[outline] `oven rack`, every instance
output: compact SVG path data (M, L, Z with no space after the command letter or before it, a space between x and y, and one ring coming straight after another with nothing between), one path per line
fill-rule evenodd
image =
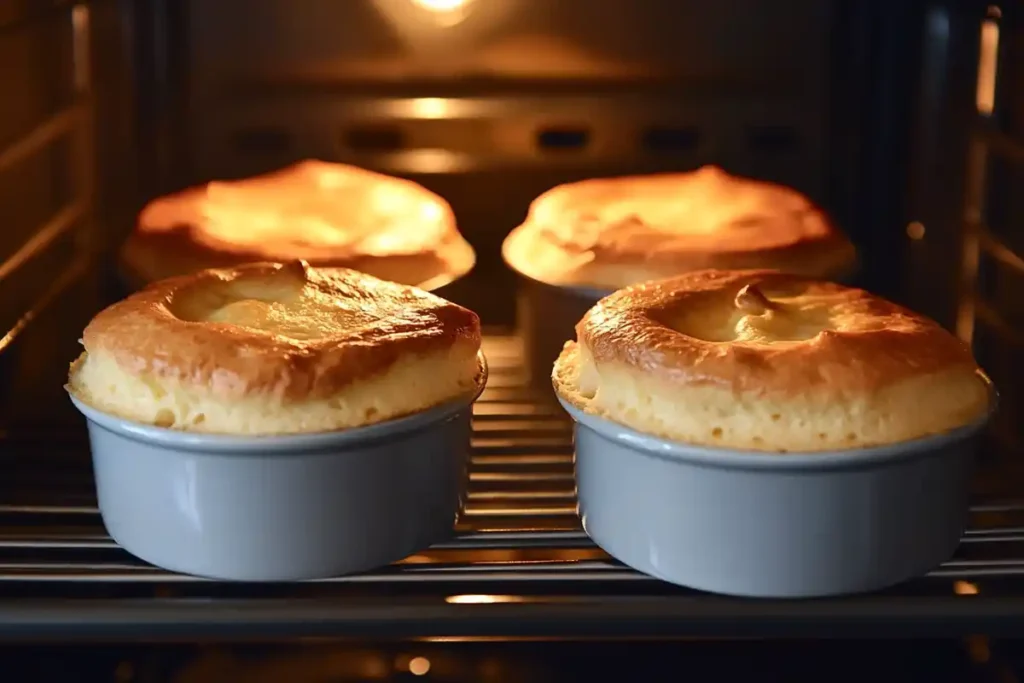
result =
M651 637L803 635L958 635L981 632L1014 636L1024 632L1024 501L998 502L980 500L973 506L970 527L956 556L930 575L879 594L839 599L774 601L725 598L674 587L632 571L606 556L582 532L575 509L570 423L557 406L527 389L519 366L520 348L514 336L491 335L484 341L491 368L490 384L475 408L469 499L456 538L387 568L358 576L291 584L241 584L212 581L161 571L131 557L106 536L96 509L84 431L47 435L46 441L6 440L0 456L0 639L236 639L298 637L478 638Z

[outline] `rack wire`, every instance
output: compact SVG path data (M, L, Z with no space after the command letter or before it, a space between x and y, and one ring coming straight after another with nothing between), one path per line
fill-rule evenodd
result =
M290 584L243 584L219 582L166 572L131 557L106 535L96 508L84 431L46 436L32 443L4 442L0 457L5 473L0 486L0 638L146 638L391 637L439 639L493 637L644 637L802 635L880 635L950 635L977 632L1016 634L1024 629L1024 502L979 501L973 506L970 527L956 556L928 576L879 594L843 599L804 601L737 600L698 593L648 578L617 563L592 544L581 529L575 507L570 423L558 407L524 383L517 338L497 334L484 341L492 372L489 386L475 408L472 461L466 509L454 538L387 568L361 575Z

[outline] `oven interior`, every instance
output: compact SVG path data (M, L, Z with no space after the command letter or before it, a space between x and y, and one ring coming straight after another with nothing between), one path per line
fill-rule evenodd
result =
M1021 8L1012 2L817 0L629 3L624 0L293 0L11 0L0 3L0 54L6 95L0 108L0 286L2 438L0 442L0 633L21 638L153 637L236 638L319 637L465 639L813 635L824 626L850 635L905 630L946 637L1008 629L1024 607L1024 500L1020 489L1022 300L1021 169L1024 156ZM968 340L1001 391L1001 409L978 475L972 522L957 557L930 575L878 598L807 603L738 603L667 586L617 565L588 541L575 514L570 426L561 412L537 400L523 380L514 316L514 281L500 259L499 244L537 194L558 183L592 176L690 169L706 163L797 187L825 207L856 242L862 259L857 283L933 316ZM84 430L61 388L82 327L100 307L125 294L116 277L116 251L146 200L208 179L246 176L309 157L348 162L417 180L450 201L479 263L451 296L482 314L493 377L475 412L470 494L458 539L370 575L307 585L231 586L168 574L137 562L107 539L97 515Z

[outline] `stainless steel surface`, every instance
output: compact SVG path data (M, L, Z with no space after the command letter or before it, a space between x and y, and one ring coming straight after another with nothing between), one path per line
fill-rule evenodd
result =
M296 581L366 571L401 559L450 536L465 493L470 441L471 406L475 396L396 420L342 432L249 438L177 431L133 423L101 412L72 397L73 404L86 416L100 513L108 533L129 552L160 567L201 576L240 581Z
M950 328L954 327L956 302L959 294L959 263L965 235L961 227L965 214L965 189L970 125L975 116L972 105L976 80L982 3L937 3L928 8L923 19L922 54L916 105L910 136L911 154L906 187L901 189L908 207L904 232L908 249L908 259L902 273L906 303Z
M684 586L744 597L801 598L849 594L882 589L924 573L952 557L964 530L976 445L988 418L951 433L890 446L808 454L771 454L692 446L644 434L580 410L561 400L575 422L576 480L582 525L590 537L612 556L641 571Z
M194 0L186 3L190 24L189 63L195 66L196 90L209 91L241 79L299 78L356 82L400 82L424 78L455 81L478 75L510 80L547 78L557 81L646 79L668 76L766 89L821 87L827 66L806 57L821 52L829 39L827 28L834 3L805 0L790 1L784 13L754 0L732 0L721 6L654 0L638 6L625 0L568 0L555 7L544 0L479 0L467 2L464 20L446 26L435 22L411 0L354 0L341 4L325 0L304 0L298 5L269 0L224 0L215 4ZM741 45L724 45L717 36L731 33ZM244 15L248 21L241 31L238 19Z
M785 167L816 186L820 177L827 110L827 60L834 3L793 0L787 15L752 0L732 0L727 10L661 0L638 4L622 0L571 0L554 7L542 0L494 0L467 3L465 20L440 26L408 0L353 0L342 4L321 0L305 0L298 6L273 0L186 2L188 125L196 172L202 177L250 172L253 164L274 163L274 156L308 155L347 160L392 172L442 174L521 165L598 165L666 152L644 146L665 131L693 141L676 150L684 160L695 155L731 162ZM757 149L774 130L795 144ZM237 30L238 15L246 15L246 31ZM729 35L729 48L716 36ZM547 144L555 139L574 144Z
M721 96L699 93L684 97L661 94L627 93L611 98L599 94L442 97L374 97L316 92L273 96L248 93L221 102L203 114L195 131L194 160L198 177L237 176L305 157L342 160L393 174L444 175L526 168L591 168L599 174L610 169L664 163L666 152L673 153L673 164L687 168L709 161L771 174L788 180L819 197L822 193L821 176L809 173L822 164L821 151L805 141L779 154L758 153L750 140L767 127L799 136L819 126L818 113L782 95Z

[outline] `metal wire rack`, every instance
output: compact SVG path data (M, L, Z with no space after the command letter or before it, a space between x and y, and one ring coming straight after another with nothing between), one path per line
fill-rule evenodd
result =
M570 424L559 408L526 388L519 364L519 342L511 336L489 336L484 345L492 367L490 384L475 409L472 463L467 506L454 539L373 573L305 583L259 585L216 582L162 571L133 558L106 536L96 509L84 433L54 434L33 443L4 443L0 497L0 638L255 638L308 636L409 637L439 639L474 637L623 637L795 635L896 633L903 634L1015 633L1024 629L1024 502L1003 504L980 501L973 509L971 526L956 557L928 576L881 594L844 599L805 601L758 601L721 598L670 586L621 566L593 545L581 530L575 508Z

